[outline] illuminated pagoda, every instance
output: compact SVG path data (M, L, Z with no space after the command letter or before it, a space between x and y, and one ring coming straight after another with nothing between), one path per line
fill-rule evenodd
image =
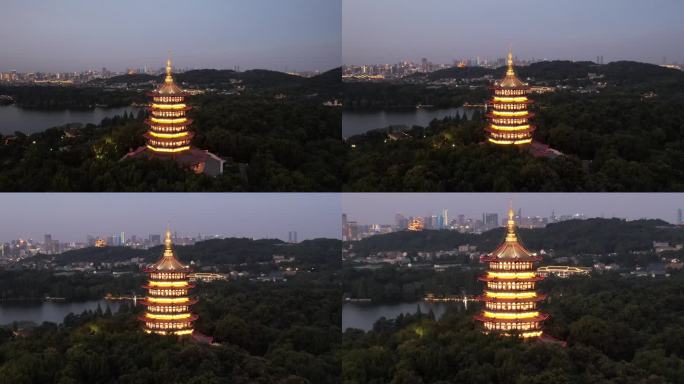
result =
M536 274L533 264L542 258L532 254L519 243L516 236L514 214L511 206L508 213L507 232L505 242L494 251L480 260L490 264L486 274L478 279L486 283L486 288L478 300L484 303L484 309L474 319L483 323L485 333L493 332L508 336L516 335L526 339L542 337L541 323L547 319L548 315L540 312L537 307L538 303L546 298L546 295L538 294L535 289L536 282L544 278Z
M170 158L197 173L203 173L213 176L223 173L224 160L208 151L192 147L191 142L195 134L188 129L193 122L185 113L192 108L185 103L185 97L189 95L175 83L172 74L172 66L170 58L166 65L166 75L163 83L153 91L147 94L152 98L152 103L147 107L151 115L145 122L149 129L144 135L147 144L127 154L124 158L144 157L149 158Z
M190 268L180 263L174 254L172 247L171 231L167 229L164 242L165 248L162 258L145 270L150 276L147 285L142 287L148 290L148 296L141 302L146 306L146 310L138 319L143 322L143 330L148 333L153 333L161 335L175 335L180 336L193 334L193 322L199 317L190 312L190 306L196 303L197 299L191 299L188 295L189 290L195 286L189 280Z
M500 145L520 145L532 143L532 137L535 127L528 122L534 115L528 111L528 104L533 102L526 97L530 90L529 85L520 81L513 70L513 54L509 52L507 61L508 67L505 77L493 86L494 96L491 101L492 111L488 115L489 125L485 128L489 142Z

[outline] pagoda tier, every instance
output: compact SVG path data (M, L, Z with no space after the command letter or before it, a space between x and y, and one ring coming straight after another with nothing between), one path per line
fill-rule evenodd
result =
M537 307L539 302L544 300L547 296L536 293L536 285L543 277L537 276L534 267L534 262L539 261L540 257L532 254L519 243L515 231L514 213L511 206L508 213L507 233L505 242L489 255L482 257L481 261L490 264L486 274L477 279L486 283L486 288L478 300L484 303L484 309L473 319L483 323L485 333L494 332L508 336L515 335L525 338L533 338L542 336L541 326L543 321L547 319L548 315L539 311Z
M184 103L187 93L177 86L173 79L171 61L167 60L166 76L163 84L154 91L147 94L152 98L152 102L149 106L150 118L145 121L149 128L148 132L144 135L147 141L146 147L151 151L162 154L178 154L190 150L192 139L195 135L187 129L193 121L186 117L186 112L192 108Z
M532 135L536 128L528 122L534 116L528 110L528 105L533 102L527 98L530 89L528 85L520 81L514 73L512 53L508 53L508 68L505 77L492 87L494 95L491 101L492 111L488 116L489 124L485 129L489 142L502 145L517 145L528 144L532 142Z
M148 283L143 286L148 292L147 297L141 301L147 310L138 318L143 322L143 330L148 333L153 333L163 335L191 335L194 329L192 324L198 317L191 312L190 306L194 305L198 301L189 297L189 290L195 285L189 282L188 276L191 271L190 268L181 264L175 256L172 247L171 232L167 229L165 237L165 249L162 258L156 263L144 270L149 276Z

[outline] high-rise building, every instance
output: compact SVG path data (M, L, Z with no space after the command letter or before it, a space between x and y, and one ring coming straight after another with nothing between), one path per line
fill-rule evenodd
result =
M515 230L514 212L511 206L508 212L507 232L505 242L491 253L480 260L489 264L486 274L478 279L486 283L486 287L483 293L478 299L484 303L484 309L474 319L483 323L485 333L494 332L508 336L518 336L524 338L536 338L542 335L541 324L549 317L537 308L539 302L545 299L546 295L538 294L535 289L536 282L544 279L535 273L533 263L542 259L524 248L518 241Z
M121 237L119 233L116 233L111 236L111 240L110 245L113 246L121 246Z
M289 231L288 234L288 242L291 243L297 243L297 232L295 231Z
M348 223L349 233L348 240L351 241L355 241L359 240L359 232L358 223L355 221L351 221Z
M486 213L484 223L487 229L489 229L496 228L499 224L498 214L496 213Z
M349 234L348 231L348 221L346 213L343 213L342 216L342 240L344 241L348 241Z
M45 234L44 237L43 251L47 254L51 254L56 253L55 246L55 242L52 238L51 234Z
M406 217L401 214L397 213L396 215L395 213L395 229L398 230L404 230L408 228L409 221Z
M185 103L185 98L189 94L175 84L172 74L171 60L169 59L166 66L166 76L164 82L155 90L147 95L153 98L149 107L150 116L146 121L149 129L144 135L147 141L146 145L127 154L124 158L153 158L172 159L197 173L203 173L211 176L215 176L222 173L224 160L209 152L192 147L191 142L194 135L188 128L193 122L186 116L186 112L192 108Z
M529 124L529 119L533 116L528 110L528 105L532 102L526 97L530 90L529 85L520 81L514 71L512 53L508 53L508 68L505 77L493 85L494 96L491 102L493 111L488 115L489 123L486 129L489 142L502 145L514 145L528 144L532 142L532 137L535 127Z
M198 301L189 297L189 290L195 286L189 282L188 274L192 271L189 267L184 265L175 257L172 246L171 230L167 229L164 242L165 248L162 258L145 270L149 275L148 284L142 287L148 290L148 296L141 302L147 308L139 318L145 332L163 335L191 335L194 329L193 323L198 317L191 312L190 307Z
M161 244L161 236L158 234L150 234L149 236L149 240L150 246L157 246Z

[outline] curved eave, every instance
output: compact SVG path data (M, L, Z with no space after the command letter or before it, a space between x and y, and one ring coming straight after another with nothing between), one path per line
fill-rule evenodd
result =
M530 256L522 258L500 258L494 255L488 255L481 258L481 262L535 262L540 261L543 259L538 256Z
M493 133L530 133L535 131L536 130L536 126L532 125L529 126L529 128L517 130L512 130L494 129L489 125L485 127L485 131Z
M528 112L527 114L520 116L508 116L496 115L491 112L490 112L486 114L487 117L491 119L530 119L534 117L536 115L532 112ZM507 111L502 111L505 112L509 112Z
M537 296L529 298L497 298L491 297L484 295L477 296L476 299L477 301L488 302L507 302L514 303L519 302L517 303L524 302L537 302L545 300L547 298L547 294L538 294Z
M192 107L191 106L187 106L180 108L168 109L160 108L156 108L148 105L148 106L144 107L149 111L167 111L171 112L178 111L188 111L192 109ZM154 103L161 105L166 104L171 105L176 104L178 103L174 103L171 102L167 103Z
M192 140L192 138L196 135L192 132L187 132L187 134L183 136L177 137L167 138L169 137L158 137L153 135L148 132L147 132L142 135L147 139L150 140L154 140L160 142L175 143L181 141Z
M529 99L524 101L501 101L495 100L492 98L489 102L490 105L501 104L525 104L529 105L534 103L534 101ZM501 97L505 97L504 96L501 96ZM492 108L496 109L495 107ZM509 96L505 96L506 97L508 97Z
M544 278L540 276L536 276L532 278L513 278L509 279L493 278L485 276L481 276L477 278L479 281L490 282L535 282L543 280Z
M145 317L145 314L141 314L143 315L138 316L138 320L146 322L165 323L177 323L192 322L196 321L199 317L198 315L194 315L194 314L187 318L183 319L154 319Z
M196 299L190 299L189 301L180 303L167 303L151 302L146 299L148 298L144 298L144 299L139 300L142 305L147 306L191 306L197 303L199 301ZM156 298L169 298L167 297L161 297L151 296L149 297Z
M145 267L142 272L149 273L183 273L187 274L191 272L193 271L190 267L186 267L182 269L172 270L160 270L154 267ZM168 280L159 280L162 281L174 281L179 279L170 279Z
M157 125L161 125L169 127L186 127L192 124L193 120L194 119L186 118L186 122L182 123L172 123L158 122L154 122L150 119L149 118L144 121L144 123L149 126Z
M147 284L143 285L142 288L149 289L178 289L176 290L185 289L190 289L195 287L196 286L192 283L188 283L188 285L183 287L167 287L155 286L151 286Z
M504 319L487 317L482 314L474 315L475 320L483 322L500 323L519 323L540 322L546 320L550 316L547 314L541 314L538 316L520 319Z
M156 91L147 92L146 95L150 97L185 97L190 96L190 94L184 91L171 93L159 93L159 92L155 90Z
M493 91L500 90L520 90L530 92L531 86L527 85L529 84L525 84L514 86L505 86L500 85L497 83L496 83L488 88Z

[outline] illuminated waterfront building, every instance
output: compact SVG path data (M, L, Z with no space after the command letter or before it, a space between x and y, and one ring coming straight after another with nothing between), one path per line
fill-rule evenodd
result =
M146 310L138 319L143 322L143 330L148 333L153 333L163 335L192 335L194 330L193 323L198 317L190 311L190 306L198 301L189 297L189 290L195 286L189 280L190 268L182 264L175 256L172 246L171 231L167 229L164 242L165 248L162 258L145 270L150 276L147 285L143 286L148 292L148 296L141 302L146 306Z
M539 302L544 300L546 296L536 292L535 288L536 282L545 278L536 274L533 264L542 259L524 248L518 241L515 230L514 212L511 206L508 213L507 231L505 242L494 251L481 259L489 265L486 274L478 279L486 283L486 288L478 300L484 303L484 308L474 319L483 323L485 333L494 332L508 336L517 335L524 338L534 338L542 336L541 324L549 316L539 311L537 307Z
M526 97L530 90L529 85L520 81L514 71L512 53L508 53L508 68L505 77L493 86L494 96L491 101L492 111L488 114L489 124L485 129L487 133L488 141L495 144L504 145L514 145L530 144L535 127L528 120L534 115L528 111L528 105L532 102Z
M591 272L591 267L561 266L542 266L537 269L537 274L541 276L546 277L550 275L554 275L561 278L567 278L571 276L589 276Z
M149 158L170 158L197 173L203 173L213 176L223 173L224 160L208 151L192 147L191 143L194 133L189 130L192 120L185 114L192 108L186 104L185 98L189 95L175 83L172 74L172 67L171 60L167 60L165 79L161 85L147 95L153 99L148 108L150 113L149 117L145 122L148 127L148 131L144 135L147 144L127 154L124 158L144 157Z

